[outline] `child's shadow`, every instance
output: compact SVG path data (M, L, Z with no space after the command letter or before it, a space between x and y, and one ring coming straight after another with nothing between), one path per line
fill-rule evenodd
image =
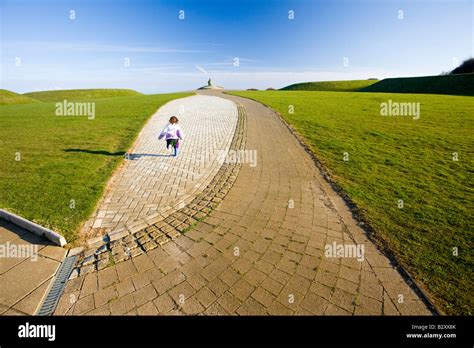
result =
M173 157L173 155L171 154L150 154L136 153L132 154L130 153L126 153L125 155L125 159L131 160L135 160L139 159L143 157Z

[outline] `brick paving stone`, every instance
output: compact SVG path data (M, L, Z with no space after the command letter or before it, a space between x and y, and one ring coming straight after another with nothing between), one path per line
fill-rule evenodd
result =
M235 311L240 315L250 315L248 316L257 315L266 315L268 314L267 310L262 304L251 297L250 297Z
M90 311L94 309L94 296L91 294L80 299L76 302L74 306L73 313L74 315L78 315L85 314Z
M136 290L138 290L148 285L153 281L154 281L153 276L155 275L150 271L154 271L152 270L148 270L148 271L140 273L134 274L131 278L133 285L134 286ZM162 273L159 271L158 269L158 273ZM157 278L160 279L162 278Z
M79 295L79 291L74 291L66 293L65 294L61 296L59 300L55 310L54 315L65 315L72 314L72 309L74 305L74 300L76 300L77 299Z
M118 277L117 273L116 268L115 266L104 269L102 272L101 272L97 274L98 278L98 288L103 289L113 284L118 281Z
M146 254L144 254L132 259L132 260L138 272L143 272L154 267L154 264L150 257Z
M116 265L116 269L118 276L119 280L122 280L130 277L138 272L135 266L132 261L133 260L127 260Z
M136 307L137 306L138 307L149 301L150 301L157 297L157 293L153 286L151 284L134 292L133 295Z
M94 298L94 304L95 308L98 308L105 304L106 304L111 300L117 297L117 293L114 287L112 286L111 286L105 289L102 289L98 291L93 294Z
M220 279L226 283L229 287L232 287L241 277L241 275L236 271L231 268L228 268L219 275L219 279Z
M138 315L155 315L159 314L159 313L152 301L150 301L140 307L137 308L137 311Z
M206 287L202 287L196 295L197 300L201 303L201 305L207 308L217 299L217 297L210 289Z
M90 295L99 290L98 287L97 273L93 273L85 276L85 278L83 282L80 294L80 298Z
M217 296L219 297L228 289L228 285L218 278L217 278L212 281L207 284L209 285L207 285L212 292Z
M200 290L201 288L207 284L207 281L201 276L197 274L196 275L188 276L186 278L187 282L196 290Z
M133 294L129 294L127 295L111 301L109 304L110 308L110 311L112 315L123 315L129 312L133 309L135 308L134 297L133 299Z
M262 287L258 287L251 295L252 297L264 306L267 307L274 301L275 297L274 295L273 295Z
M283 284L283 285L287 283L291 277L292 276L287 273L275 268L272 271L269 275L269 277L275 280L281 284Z
M304 298L300 306L301 307L311 313L318 315L325 312L326 308L328 307L330 303L328 300L313 293L308 293Z
M331 288L323 284L315 282L313 282L310 288L310 293L314 293L319 296L329 301L331 297L333 292L333 288Z
M287 284L287 286L292 287L299 290L300 292L305 293L307 292L311 284L311 281L297 274L294 274L290 279Z
M204 313L204 314L209 315L215 316L222 315L229 315L229 314L221 305L216 302L210 306L208 307Z
M247 259L242 257L243 258L240 258L232 264L232 267L236 270L241 274L244 274L253 267L251 266L253 265L251 261Z
M190 315L196 315L202 313L205 309L195 297L190 297L192 298L187 299L183 305L182 304L181 309L185 314Z
M239 300L229 292L225 292L217 301L227 312L231 314L235 312L235 311L240 305L241 304Z
M339 289L335 289L332 295L331 299L331 303L335 304L339 307L344 309L352 313L353 310L356 303L356 297L355 295Z
M255 268L253 268L249 270L243 277L246 281L255 286L258 286L266 277L265 273L262 272Z
M166 293L156 298L153 302L157 309L160 314L165 314L169 312L173 309L176 308L176 305L172 298Z
M304 299L304 294L298 291L298 289L291 288L287 286L282 289L282 290L278 296L277 301L291 309L294 309L300 305L300 304Z
M372 298L361 295L358 295L356 299L356 303L357 307L366 312L378 315L382 313L383 304L382 301L379 301Z
M274 295L274 296L278 296L278 295L281 291L283 289L283 285L269 277L268 276L261 284L262 288L263 288Z
M172 288L168 293L176 303L180 304L180 303L185 301L197 292L196 291L186 280L178 285Z
M88 315L107 316L111 314L109 305L107 304L106 304L87 313L87 315Z
M174 271L174 272L167 275L160 279L160 280L153 282L153 285L158 293L160 295L166 292L171 289L185 280L185 276L180 272L178 271Z
M268 314L273 315L293 315L294 313L294 311L293 311L287 307L282 305L282 304L275 300L268 308Z
M326 315L336 315L341 316L346 315L350 315L353 313L349 311L348 311L333 304L329 304L325 312L323 313Z
M118 283L115 285L118 296L118 297L122 297L131 293L135 291L136 290L131 279L130 278Z
M242 278L236 282L229 290L235 297L241 301L242 301L246 300L255 289L256 288L244 279Z

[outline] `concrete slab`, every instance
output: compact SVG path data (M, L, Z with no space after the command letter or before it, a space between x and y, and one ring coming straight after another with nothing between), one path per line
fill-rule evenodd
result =
M53 244L49 241L0 218L0 315L33 315L43 299L56 272L66 255L66 250Z

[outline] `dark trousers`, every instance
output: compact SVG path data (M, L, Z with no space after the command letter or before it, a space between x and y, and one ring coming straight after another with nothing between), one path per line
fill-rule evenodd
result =
M168 149L170 145L171 145L173 149L177 148L178 146L178 139L167 139L166 141L166 145L167 149Z

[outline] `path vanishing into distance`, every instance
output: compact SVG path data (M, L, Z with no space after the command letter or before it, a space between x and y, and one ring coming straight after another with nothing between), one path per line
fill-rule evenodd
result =
M90 220L88 227L94 236L107 236L103 241L82 252L55 311L55 315L114 315L129 314L282 315L428 315L432 314L425 303L358 226L344 202L323 178L310 156L288 128L273 111L257 102L215 91L207 91L195 96L173 101L162 107L145 126L131 152L131 156L113 176L97 212ZM141 155L164 154L164 142L156 140L160 131L172 113L177 113L186 136L179 158ZM328 257L325 252L326 245L363 247L364 253L350 257ZM230 151L224 160L215 155L224 150ZM127 227L130 219L138 224Z

